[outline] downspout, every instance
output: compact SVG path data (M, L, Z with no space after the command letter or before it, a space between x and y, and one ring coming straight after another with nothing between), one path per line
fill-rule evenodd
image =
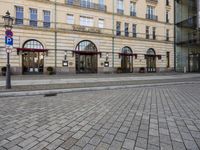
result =
M54 50L55 63L55 67L54 65L55 69L55 75L57 72L57 0L55 0L55 2L54 7L55 5L54 12L54 31L55 29L54 36L54 45L55 47L54 46L55 52Z
M115 43L114 38L115 38L114 35L115 37L114 32L114 9L115 11L114 3L115 5L114 0L112 0L113 5L112 3L113 7L112 14L112 71L114 74L114 58L115 60L114 55L114 50L115 46L113 45L115 44L114 41Z

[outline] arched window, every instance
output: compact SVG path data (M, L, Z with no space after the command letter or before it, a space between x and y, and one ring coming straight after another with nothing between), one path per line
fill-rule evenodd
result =
M38 41L36 40L29 40L25 42L23 46L23 48L27 48L36 49L44 49L43 45Z
M149 50L148 48L147 55L156 55L155 50L151 48Z
M76 51L97 51L97 49L94 43L90 41L84 40L86 41L81 41L76 47Z
M122 48L122 53L128 54L132 54L132 52L131 48L126 46L127 47Z

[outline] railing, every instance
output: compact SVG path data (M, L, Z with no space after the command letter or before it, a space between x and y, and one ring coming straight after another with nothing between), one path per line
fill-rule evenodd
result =
M195 44L199 44L200 42L200 33L198 31L194 31L196 32L189 33L185 36L183 36L187 38L182 39L182 38L177 40L176 43L176 44L180 44L178 45L183 44L187 44L188 46L188 44L192 45Z
M146 19L154 20L157 21L158 20L158 16L149 14L146 14Z
M30 20L30 26L35 27L37 27L38 22L34 20Z
M136 12L132 11L130 11L130 16L136 16Z
M104 35L112 37L113 35L113 30L110 28L104 28L92 27L76 25L73 25L65 23L57 23L57 27L56 31L64 33L69 31L72 32L79 32L79 34L84 34L82 33L90 34L94 34L97 36L104 36ZM117 38L127 38L131 39L131 38L143 40L153 40L153 34L148 34L148 39L146 39L146 33L142 33L134 31L132 33L130 29L127 33L127 31L119 30L114 30L114 37ZM24 29L24 27L28 28L32 28L33 27L37 29L35 30L41 30L45 28L49 29L50 30L54 28L55 23L52 22L48 23L44 23L43 21L39 20L35 21L31 21L28 19L24 19L23 25L14 25L14 28L17 28ZM163 28L163 34L163 35L156 34L156 40L154 41L161 41L166 42L166 36L164 33L165 33ZM170 37L169 35L169 41L167 42L171 42L174 41L174 37ZM0 27L3 27L3 21L0 20ZM32 26L29 25L31 24Z
M43 27L46 28L50 28L51 24L50 22L43 22Z
M146 2L154 3L158 3L158 0L146 0Z
M124 10L120 9L117 9L117 13L121 15L125 14L124 13Z
M82 0L66 0L66 4L69 5L81 7L85 8L98 10L101 11L107 11L107 9L106 5L93 3L88 1Z
M18 25L23 25L23 19L20 19L16 18L15 20L15 24Z
M192 28L196 28L197 26L197 16L193 16L189 17L189 18L182 21L178 23L177 22L177 26L185 27Z

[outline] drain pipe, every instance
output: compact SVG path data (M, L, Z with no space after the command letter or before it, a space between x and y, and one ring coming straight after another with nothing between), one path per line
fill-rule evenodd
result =
M55 48L54 46L55 50L54 52L55 54L54 53L55 61L55 67L54 65L55 69L54 68L55 72L56 75L57 71L57 0L55 0L55 2L54 7L55 5L54 10L54 31L55 29L54 36L54 44Z
M114 58L115 60L114 55L114 50L115 46L113 45L115 44L114 41L115 43L114 38L115 38L114 35L115 37L114 32L114 23L115 25L114 20L114 9L115 11L114 7L115 9L114 5L114 3L115 5L114 0L112 0L113 5L112 3L113 6L113 8L112 12L113 10L112 15L112 27L113 25L112 32L112 73L114 73Z

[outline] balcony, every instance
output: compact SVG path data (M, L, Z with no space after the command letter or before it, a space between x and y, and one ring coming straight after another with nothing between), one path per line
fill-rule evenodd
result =
M46 28L50 28L51 24L50 22L43 22L43 27Z
M117 9L117 14L123 15L124 14L124 10L120 9Z
M30 26L35 27L37 27L38 22L34 20L30 20L29 24L30 22Z
M15 21L15 25L23 25L23 19L20 19L16 18Z
M147 3L151 3L156 4L158 3L158 0L146 0Z
M192 28L194 28L194 30L197 26L197 16L193 16L189 17L189 18L182 21L176 24L178 27Z
M106 12L107 10L107 9L106 5L98 4L90 2L83 0L66 0L66 4L68 5L81 7L90 9L94 9L99 11L103 11Z
M154 20L157 21L158 20L158 16L149 14L146 14L146 19Z
M198 45L200 44L200 32L196 31L192 33L188 33L188 34L185 39L180 39L176 41L176 44L179 45L193 46Z
M130 11L130 16L136 16L136 12L132 11Z

